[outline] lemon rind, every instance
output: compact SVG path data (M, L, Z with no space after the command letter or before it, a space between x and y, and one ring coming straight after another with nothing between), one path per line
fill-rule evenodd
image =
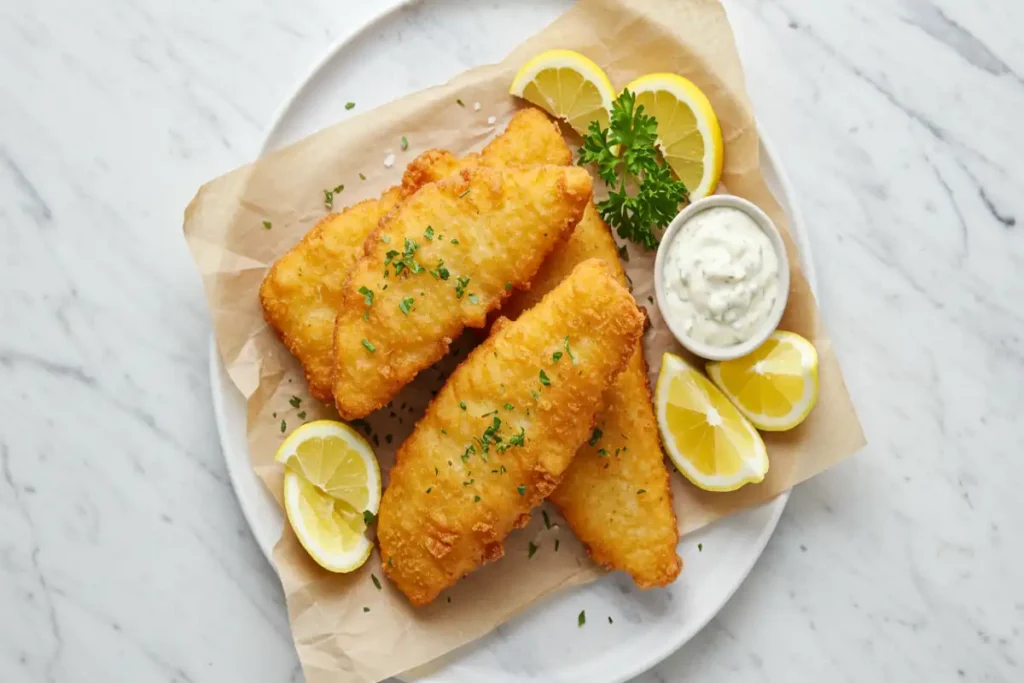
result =
M712 492L727 492L737 490L748 484L762 482L770 467L766 448L759 434L745 418L743 423L757 448L753 458L743 458L743 469L728 477L716 475L709 476L697 471L682 454L678 452L672 440L662 433L662 441L666 451L676 468L687 480L700 489ZM666 366L673 365L672 375L687 371L699 374L699 372L683 359L667 352L663 358L662 370L659 374L655 390L657 415L660 431L666 422L667 401L663 400L663 392L667 391L666 378Z
M706 366L708 376L736 408L759 430L769 432L779 432L791 430L800 425L807 417L816 405L819 393L818 370L818 356L813 344L796 334L783 331L776 331L768 338L783 343L790 343L800 354L802 371L805 383L810 388L787 415L778 417L753 412L744 407L726 388L721 380L720 362L709 362Z
M705 172L700 185L696 188L688 188L692 202L714 193L720 179L724 161L724 145L720 123L708 98L691 80L677 74L659 72L642 76L629 83L625 88L635 93L665 90L688 105L693 111L702 114L696 117L697 127L705 141L705 152L703 161ZM709 140L714 144L707 144ZM716 154L716 149L721 151ZM652 87L656 84L660 87Z

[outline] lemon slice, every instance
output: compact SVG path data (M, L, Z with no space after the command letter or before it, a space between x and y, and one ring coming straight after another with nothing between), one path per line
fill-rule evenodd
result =
M724 153L721 129L716 115L708 99L700 89L685 77L668 73L654 73L638 78L627 85L626 89L636 94L636 105L643 105L645 113L655 116L658 126L658 147L676 175L686 186L692 201L708 196L715 191L721 176Z
M287 517L300 542L312 558L325 569L338 573L352 572L366 562L371 553L373 544L366 534L367 522L377 515L381 497L381 477L378 463L370 446L358 433L344 423L328 420L321 420L305 424L291 434L278 449L275 460L285 465L283 496Z
M793 332L776 331L759 347L748 355L731 361L707 363L707 372L712 380L750 421L759 429L767 431L783 431L791 429L802 423L816 403L818 392L818 355L812 343Z
M609 126L609 112L616 95L610 81L602 69L590 59L579 53L569 50L557 49L544 52L529 60L517 73L510 88L510 94L526 99L556 117L565 121L578 133L584 136L591 121L598 121L604 129Z
M760 436L750 423L708 379L678 356L666 352L656 386L656 405L658 422L664 445L673 462L683 475L699 488L710 491L733 491L747 484L762 481L769 467L766 449Z

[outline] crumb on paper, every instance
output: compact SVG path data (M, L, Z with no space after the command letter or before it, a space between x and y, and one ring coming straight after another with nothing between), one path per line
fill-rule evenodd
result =
M390 168L394 165L396 156L392 153L386 156L384 160L384 165L386 168Z
M480 102L475 102L473 107L474 109L474 111L480 111L482 107Z
M488 117L487 122L490 125L495 125L497 120L495 116L491 115L493 116Z

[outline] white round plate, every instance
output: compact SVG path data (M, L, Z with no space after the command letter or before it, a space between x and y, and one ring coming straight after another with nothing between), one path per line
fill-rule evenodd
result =
M418 680L449 683L487 681L498 683L535 679L555 683L575 681L614 683L625 681L658 663L694 636L725 604L754 566L775 527L788 498L788 492L763 505L737 513L683 539L678 548L685 567L678 581L663 590L638 591L627 576L617 572L589 585L559 593L522 613L489 635L456 651L426 673L417 671ZM429 0L411 5L399 0L390 0L370 19L339 40L286 101L268 131L263 152L282 147L350 115L447 80L471 66L499 61L521 41L539 30L571 5L569 0L512 0L469 3L457 0ZM244 513L259 544L268 557L281 532L284 517L251 468L247 450L245 401L227 376L214 344L210 345L211 381L216 417L229 474ZM812 288L816 283L805 229L789 182L774 151L762 136L762 172L789 217ZM577 614L586 609L587 627L577 628ZM358 103L354 113L343 109L347 101Z

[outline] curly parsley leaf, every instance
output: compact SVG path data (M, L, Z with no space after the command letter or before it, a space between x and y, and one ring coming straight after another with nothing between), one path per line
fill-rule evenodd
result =
M657 120L645 113L643 105L637 106L635 94L626 89L613 104L608 128L603 130L598 122L592 122L579 153L578 164L595 164L599 176L609 187L609 197L596 205L602 217L622 237L637 243L649 250L656 249L658 242L655 231L665 227L678 212L679 204L688 199L686 186L673 176L670 168L660 160L657 148Z

